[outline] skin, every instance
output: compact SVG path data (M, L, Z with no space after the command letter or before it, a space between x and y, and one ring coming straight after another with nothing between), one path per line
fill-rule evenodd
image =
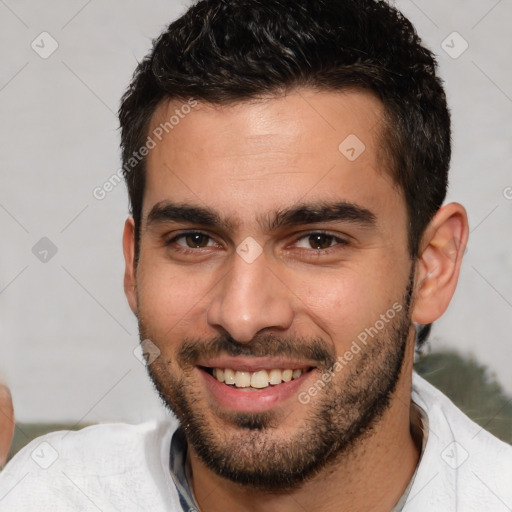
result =
M11 394L8 387L4 384L0 383L0 468L5 465L13 437L15 427L14 412Z
M324 92L302 89L280 96L227 106L197 105L148 155L139 262L135 264L134 220L126 221L123 242L126 263L125 290L130 306L161 352L153 366L162 381L167 376L182 377L209 429L217 439L232 439L235 444L254 433L235 424L209 390L198 367L184 371L176 359L185 339L208 340L225 334L251 348L263 333L288 338L321 339L336 356L346 353L354 339L404 296L413 263L415 270L410 322L427 324L442 316L454 292L468 232L466 211L457 202L441 207L425 231L418 260L410 261L407 245L407 213L404 197L385 169L380 143L383 106L375 97L362 91ZM369 431L314 476L285 492L272 492L232 482L208 468L192 447L188 451L194 493L202 511L297 511L297 504L310 511L390 511L407 486L418 462L418 448L411 435L409 417L415 327L409 324L403 367L388 407ZM348 202L371 211L376 219L370 227L345 220L291 226L273 230L257 219L268 219L277 210L319 201ZM311 417L320 397L303 406L295 397L319 378L318 368L303 378L293 395L270 408L274 428L263 434L276 445L294 437ZM206 228L195 222L148 222L148 214L156 205L166 201L209 208L233 223L228 229L220 226ZM166 246L165 242L191 228L213 237L205 248L188 248L183 237ZM349 134L356 134L366 149L355 161L349 161L337 148ZM235 250L250 235L263 250L252 263L247 263ZM175 100L161 104L152 119L150 131L169 118L182 103ZM310 247L307 235L320 229L336 237L325 251ZM333 387L343 390L347 373L341 370L333 377ZM349 245L338 243L338 237L350 241ZM275 367L282 368L285 363L278 361Z

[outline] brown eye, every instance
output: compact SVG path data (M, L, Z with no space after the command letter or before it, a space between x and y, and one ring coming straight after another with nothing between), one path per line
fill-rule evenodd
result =
M204 234L200 233L189 233L183 236L186 244L190 248L202 248L207 246L209 241L210 237Z
M350 244L347 240L330 233L321 231L317 231L315 232L311 232L299 238L296 243L297 248L308 251L312 254L321 254L329 252L329 250L341 249L343 247L349 246Z
M319 250L320 249L325 249L331 247L334 240L334 236L326 234L320 233L316 233L309 235L308 239L309 245L310 243L311 248Z

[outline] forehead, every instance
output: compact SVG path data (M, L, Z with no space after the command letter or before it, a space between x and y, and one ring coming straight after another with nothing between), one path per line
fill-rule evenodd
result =
M379 203L403 207L401 195L387 171L382 142L384 107L376 97L363 91L328 92L300 89L286 95L255 99L228 105L215 105L198 102L191 108L191 101L173 100L161 103L151 121L149 133L156 143L147 158L147 171L143 213L143 219L154 204L168 200L206 205L223 213L243 220L244 216L264 215L266 211L305 202L340 200L373 204L378 209Z

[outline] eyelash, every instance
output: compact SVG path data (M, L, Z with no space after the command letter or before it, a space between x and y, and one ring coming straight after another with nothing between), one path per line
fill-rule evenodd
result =
M208 237L211 241L214 238L208 234L201 231L196 231L192 230L190 231L185 231L178 234L174 236L165 242L165 246L170 246L176 242L176 241L189 235L202 235ZM186 252L190 251L194 252L198 251L197 247L196 249L179 246L178 247L177 251Z
M301 251L306 251L310 257L314 257L329 254L339 246L345 247L350 245L350 242L346 239L340 237L326 231L318 230L305 233L295 239L295 243L315 235L323 235L332 238L332 242L336 242L335 244L324 249L317 249L309 248L311 249L300 248ZM204 232L192 230L182 232L165 241L165 246L170 247L180 239L190 235L202 235L206 237L211 241L215 239L210 235ZM202 248L192 248L177 245L172 249L185 254L196 253L202 249L208 249L210 246Z

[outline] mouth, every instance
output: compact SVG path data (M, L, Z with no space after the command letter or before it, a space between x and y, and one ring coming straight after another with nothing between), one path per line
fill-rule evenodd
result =
M248 371L234 370L230 368L218 368L200 367L219 382L238 389L250 391L266 389L277 386L298 379L304 374L312 370L311 366L307 368L285 369L276 368L270 369L263 369L255 371Z
M208 398L213 407L236 412L264 412L286 403L291 404L290 399L296 398L300 388L307 385L308 381L317 372L315 367L299 361L273 360L268 358L254 359L239 357L235 358L223 358L216 361L206 361L201 365L196 367L206 387Z

